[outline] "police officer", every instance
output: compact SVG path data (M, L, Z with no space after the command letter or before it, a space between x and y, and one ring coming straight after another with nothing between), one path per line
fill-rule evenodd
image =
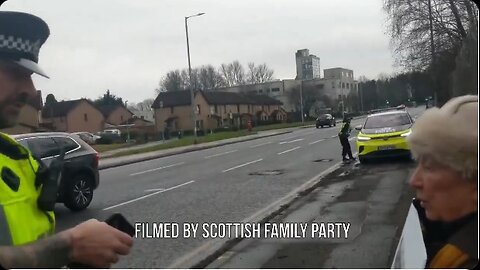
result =
M351 118L346 115L345 115L343 120L343 124L340 131L338 135L340 142L342 146L342 160L344 161L355 160L355 159L352 154L350 144L348 139L350 135L351 129L350 123L351 119ZM346 158L347 154L349 157L349 159Z
M109 267L118 260L118 255L128 254L133 242L130 236L104 223L93 219L54 235L55 221L53 207L40 203L47 189L44 181L48 179L49 173L41 166L41 162L35 159L29 151L7 135L0 132L0 266L7 268L57 268L75 262L96 267ZM20 111L27 101L36 92L31 77L32 73L47 77L45 72L38 65L39 50L50 34L48 25L41 19L30 14L15 12L0 11L0 129L15 126Z

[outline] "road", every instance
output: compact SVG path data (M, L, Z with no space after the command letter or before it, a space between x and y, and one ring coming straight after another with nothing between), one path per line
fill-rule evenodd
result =
M102 170L100 174L101 183L95 193L91 206L85 211L78 213L72 213L61 205L56 206L57 220L57 230L63 230L89 218L95 218L103 220L113 213L121 211L132 223L141 222L196 222L194 223L245 221L251 220L255 215L313 178L341 161L341 150L337 135L339 128L338 124L337 127L319 129L311 128L300 129L291 133L203 150ZM115 267L126 268L165 268L177 264L179 259L184 259L186 255L201 251L211 240L199 238L153 239L137 238L130 256L121 260ZM362 123L362 119L352 120L352 127Z

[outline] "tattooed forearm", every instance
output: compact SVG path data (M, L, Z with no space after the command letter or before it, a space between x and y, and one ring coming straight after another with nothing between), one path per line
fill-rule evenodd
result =
M5 268L58 268L67 265L70 261L70 240L68 234L64 233L61 233L24 246L0 246L0 264Z

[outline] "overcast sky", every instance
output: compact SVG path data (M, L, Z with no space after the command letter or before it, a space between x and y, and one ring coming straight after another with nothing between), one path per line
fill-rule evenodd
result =
M382 0L134 0L79 0L75 1L55 0L8 0L0 9L30 12L44 19L50 25L51 35L40 52L40 65L51 76L50 80L35 75L34 79L37 89L42 89L43 97L52 92L58 100L76 99L84 97L94 99L102 95L107 89L131 103L155 97L155 90L161 77L171 70L188 67L186 48L184 17L202 12L207 14L188 20L192 67L210 64L217 67L221 64L238 60L246 67L248 62L265 63L274 70L275 79L292 79L296 77L295 50L306 48L319 57L322 73L324 68L341 67L352 69L356 80L361 74L372 79L383 73L391 74L394 70L392 54L389 45L389 38L386 34L385 15L382 10Z

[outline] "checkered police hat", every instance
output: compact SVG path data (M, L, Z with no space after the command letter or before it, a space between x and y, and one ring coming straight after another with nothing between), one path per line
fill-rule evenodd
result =
M30 14L18 12L4 11L0 11L0 59L13 62L24 68L42 76L49 78L43 70L38 65L38 59L40 48L47 39L50 33L48 25L40 18Z

